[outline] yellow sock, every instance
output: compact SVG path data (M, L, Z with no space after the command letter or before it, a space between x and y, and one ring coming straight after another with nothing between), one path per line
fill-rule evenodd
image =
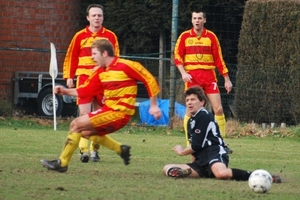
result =
M186 115L185 114L184 119L183 123L185 123L183 125L186 139L186 143L188 147L190 144L190 142L188 138L188 129L187 131L188 127L187 129L188 125L187 127L188 123L187 125L189 118L190 120L190 117Z
M91 135L89 139L94 142L94 146L96 144L101 145L109 149L114 150L117 154L121 154L121 143L118 142L107 135L102 136L94 135L92 137Z
M226 136L226 123L225 116L224 114L222 115L215 115L215 118L219 127L222 137L225 138Z
M74 133L69 133L69 134L65 143L65 145L63 149L59 158L61 162L61 166L63 167L67 166L74 152L78 147L79 141L81 137L81 135L80 133L72 132Z
M88 143L89 145L89 140L85 138L82 137L80 140L79 144L79 148L81 152L85 152L85 153L89 152Z
M96 143L95 143L92 141L90 145L90 151L98 151L100 149L100 145Z

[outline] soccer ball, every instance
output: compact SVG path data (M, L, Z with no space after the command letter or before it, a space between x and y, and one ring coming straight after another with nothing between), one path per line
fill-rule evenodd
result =
M272 178L271 174L267 171L262 169L258 169L258 170L253 171L250 176L248 180L248 184L251 190L258 193L265 193L271 189L272 183Z

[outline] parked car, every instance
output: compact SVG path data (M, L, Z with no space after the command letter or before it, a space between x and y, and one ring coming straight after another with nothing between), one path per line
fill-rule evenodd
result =
M49 74L49 72L22 71L21 71L16 71L14 78L14 105L21 105L29 101L34 102L34 107L37 108L38 114L40 116L53 117L53 93L52 91L53 87L52 82L52 78ZM59 95L55 95L56 116L59 116L67 114L70 115L76 115L77 113L76 97L65 95L61 96ZM148 99L148 94L146 89L143 83L138 83L137 105L138 107L138 103ZM62 77L62 73L58 73L57 77L55 80L55 85L62 85L66 87L66 81Z

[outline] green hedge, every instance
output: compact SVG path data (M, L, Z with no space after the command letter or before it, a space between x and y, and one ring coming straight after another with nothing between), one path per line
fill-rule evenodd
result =
M266 123L274 122L278 124L284 122L288 124L299 124L300 120L300 17L300 0L248 0L245 6L242 26L240 34L238 50L238 69L236 77L235 104L236 116L240 121L249 122L253 121L259 123L265 122Z

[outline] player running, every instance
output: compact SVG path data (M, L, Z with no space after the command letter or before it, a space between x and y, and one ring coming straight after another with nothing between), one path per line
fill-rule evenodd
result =
M143 82L148 92L150 99L150 104L149 113L156 119L161 118L161 111L157 104L157 95L160 90L156 80L147 69L144 68L140 63L120 58L115 56L112 44L107 39L95 40L92 46L92 59L100 66L89 78L84 84L78 88L66 88L62 86L57 86L53 89L55 94L77 96L83 98L93 96L97 94L103 89L105 98L104 106L97 110L76 118L70 123L70 131L59 159L49 161L42 158L41 162L44 167L50 170L54 170L60 172L66 172L71 158L78 145L79 141L81 137L87 138L97 144L116 151L124 160L125 165L129 164L130 156L130 146L126 145L122 145L111 138L107 139L107 134L112 133L120 129L126 125L135 111L135 105L137 93L137 81Z

